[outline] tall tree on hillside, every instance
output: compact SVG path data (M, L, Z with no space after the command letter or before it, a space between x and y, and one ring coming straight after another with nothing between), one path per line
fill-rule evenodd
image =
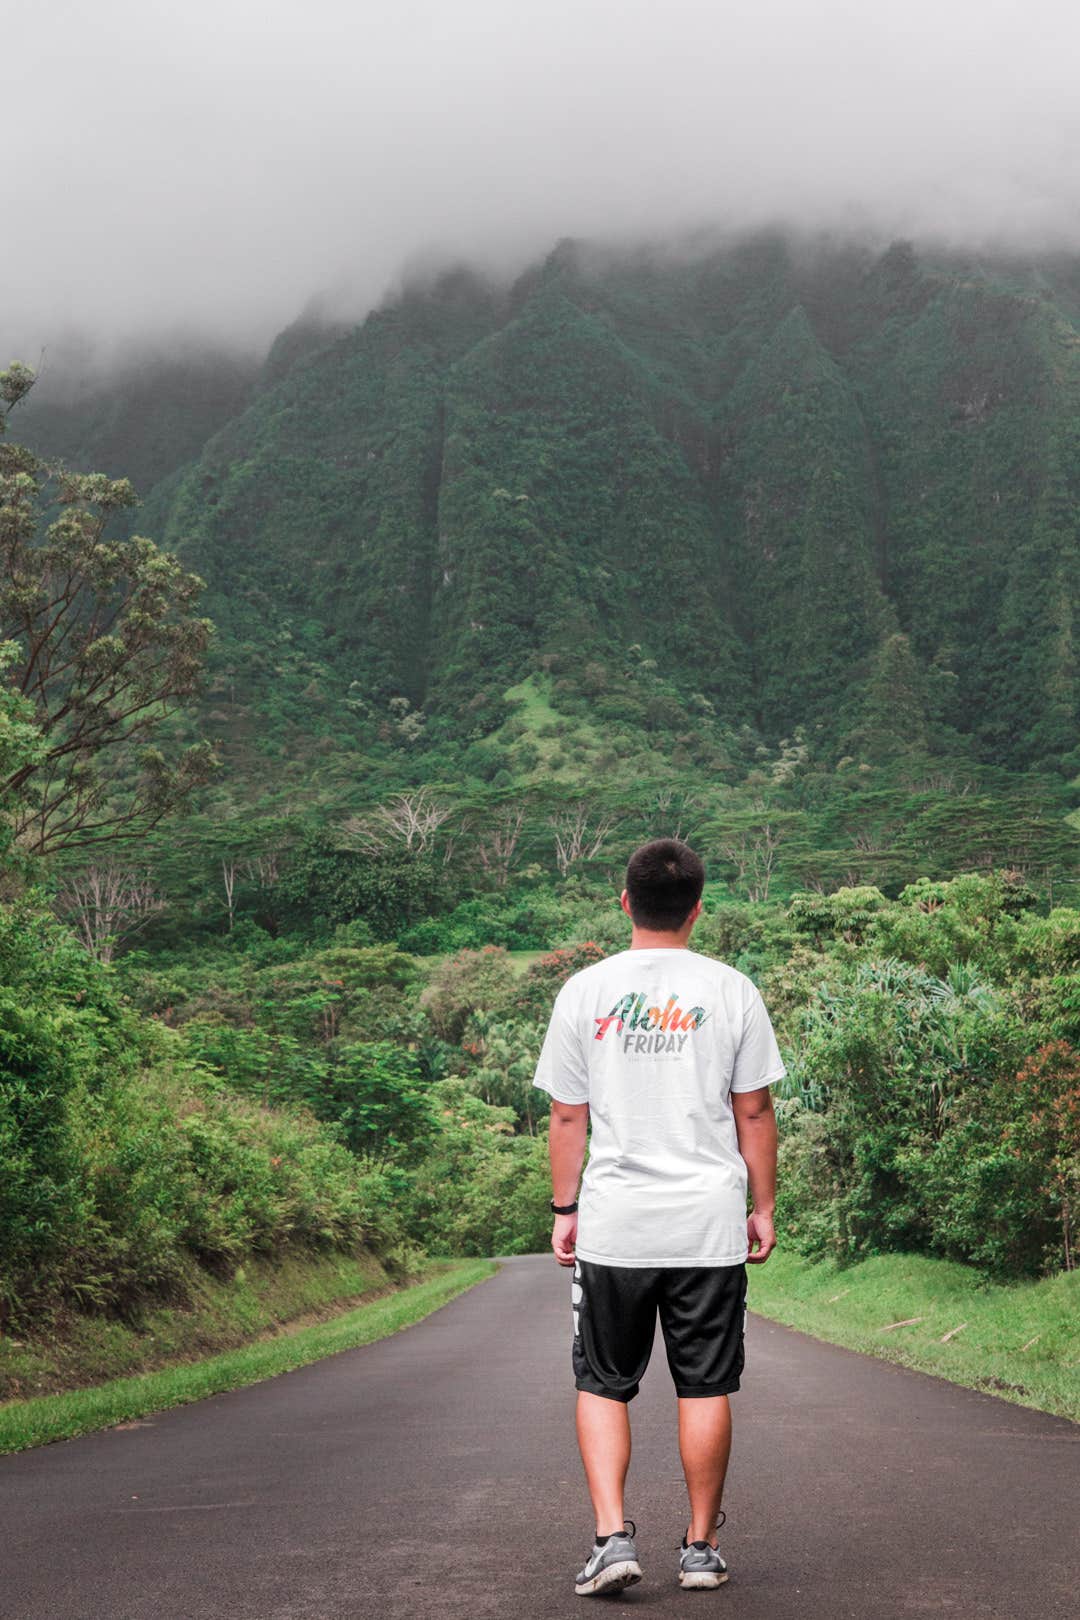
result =
M926 680L907 634L897 631L883 637L870 662L865 688L862 724L849 734L848 746L874 761L888 760L900 755L917 755L927 750Z
M993 648L992 685L997 722L982 729L1002 747L1010 730L1022 750L1032 761L1052 759L1076 748L1076 725L1080 707L1080 667L1076 623L1080 601L1080 567L1077 560L1078 523L1077 502L1080 491L1080 432L1069 423L1054 436L1047 448L1042 487L1034 507L1029 535L1012 555Z
M197 692L212 625L193 611L204 583L146 538L109 539L109 518L136 502L129 482L49 467L20 445L0 444L0 638L19 649L3 677L26 700L40 739L38 747L0 780L0 796L8 800L17 844L34 855L136 835L153 826L208 778L217 763L207 742L187 747L170 763L154 744L170 716ZM0 433L12 408L30 391L35 374L15 364L0 375Z

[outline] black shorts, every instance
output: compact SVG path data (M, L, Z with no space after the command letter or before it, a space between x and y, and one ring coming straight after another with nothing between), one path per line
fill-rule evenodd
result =
M744 1364L746 1264L719 1267L649 1268L609 1266L578 1260L574 1267L572 1291L574 1323L572 1362L577 1389L623 1402L633 1399L652 1352L658 1310L669 1366L678 1397L710 1397L737 1391Z

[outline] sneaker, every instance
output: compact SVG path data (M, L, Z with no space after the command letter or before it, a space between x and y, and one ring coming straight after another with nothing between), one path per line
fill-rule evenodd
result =
M642 1577L635 1544L636 1526L629 1520L624 1523L624 1531L609 1535L603 1545L595 1544L584 1566L575 1578L575 1594L580 1595L592 1595L619 1590L640 1581ZM625 1528L627 1523L631 1527L628 1534Z
M695 1541L688 1544L684 1535L680 1549L679 1583L685 1589L712 1589L729 1580L726 1562L708 1541ZM725 1521L725 1516L722 1512L716 1527L718 1531Z

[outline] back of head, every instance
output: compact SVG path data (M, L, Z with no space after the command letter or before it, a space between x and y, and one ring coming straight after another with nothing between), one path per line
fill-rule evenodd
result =
M625 885L632 920L637 927L656 932L677 932L682 928L703 891L705 872L703 863L696 853L678 839L655 839L639 847L629 859Z

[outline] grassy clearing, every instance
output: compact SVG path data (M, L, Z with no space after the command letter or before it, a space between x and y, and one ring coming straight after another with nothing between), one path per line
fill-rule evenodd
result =
M276 1376L338 1352L375 1341L412 1324L495 1272L495 1263L485 1260L437 1262L430 1277L319 1323L279 1333L225 1353L140 1376L114 1380L97 1387L0 1404L0 1453L15 1451L140 1418L152 1413Z
M515 971L521 976L537 961L541 959L547 953L543 951L529 950L508 950L507 954Z
M751 1310L824 1340L905 1365L1022 1404L1080 1421L1080 1272L1059 1275L1036 1283L1003 1286L980 1283L977 1274L961 1265L914 1255L882 1255L842 1269L828 1262L812 1264L791 1253L777 1251L764 1267L750 1267L749 1305Z
M503 696L514 705L513 720L523 727L522 737L536 749L540 762L521 777L525 782L556 777L563 781L577 780L588 774L590 757L603 747L604 738L597 728L581 717L562 714L553 707L550 700L550 681L534 673L505 691ZM504 746L513 744L501 729L497 737Z

